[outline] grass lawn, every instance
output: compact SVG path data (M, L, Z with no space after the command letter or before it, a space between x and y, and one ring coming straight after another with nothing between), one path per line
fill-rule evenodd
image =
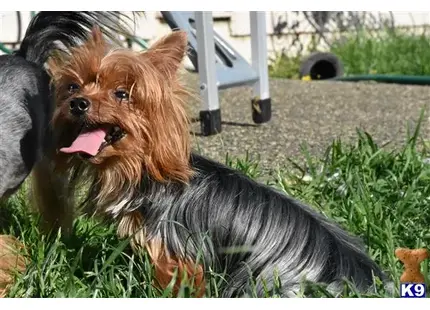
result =
M369 31L353 32L347 34L343 34L343 40L335 41L327 51L333 53L340 59L344 66L345 75L376 74L411 75L415 76L426 75L430 75L430 53L428 53L430 46L430 41L429 28L426 28L420 33L399 29L386 29L372 35ZM309 51L304 51L303 54L291 57L281 54L276 57L271 62L269 69L270 76L276 78L283 78L298 79L300 67L304 57L316 50L312 47Z
M362 238L368 247L369 253L392 278L397 289L403 267L393 254L397 247L419 248L428 246L430 242L430 169L429 150L417 131L410 133L404 146L395 150L376 145L369 134L358 131L355 143L348 145L339 140L334 141L322 158L311 158L304 152L307 163L305 169L297 166L295 171L272 171L270 184L312 205L329 217L333 218L346 229ZM0 207L0 232L17 236L24 242L30 254L31 262L25 274L18 277L9 294L10 297L148 297L171 296L171 287L162 292L151 285L152 269L145 255L137 256L132 254L126 240L118 240L115 234L115 226L82 216L76 220L74 236L65 241L59 237L48 240L37 231L37 216L31 214L24 189ZM228 164L254 177L258 176L258 162L238 158L228 160ZM208 278L208 297L215 297L219 295L225 282L222 276L214 274ZM311 287L313 296L331 296L321 287ZM192 288L184 284L179 295L185 297L192 293ZM346 286L343 296L361 296ZM385 296L382 288L367 296ZM428 275L429 261L422 263L424 273ZM296 172L306 169L306 179ZM266 296L276 295L276 291Z
M337 55L343 61L346 75L377 73L382 74L416 75L430 75L430 55L427 51L430 47L428 27L423 32L418 34L402 30L388 30L382 31L378 36L372 36L365 32L351 35L346 38L342 43L334 44L331 48L331 52Z

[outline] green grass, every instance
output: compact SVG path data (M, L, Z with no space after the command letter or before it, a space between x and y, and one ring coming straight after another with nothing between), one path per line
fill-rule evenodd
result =
M428 246L430 242L430 166L425 159L430 156L426 143L420 139L419 131L410 132L403 147L393 150L377 145L369 134L358 130L355 143L346 144L336 139L321 158L313 158L304 150L306 165L291 164L296 168L272 171L270 184L310 204L342 225L347 230L361 237L367 246L370 254L392 278L397 289L403 268L393 254L397 247L419 248ZM12 233L25 243L30 255L30 263L25 275L19 275L8 296L13 297L167 297L172 295L171 287L162 292L151 285L154 273L146 255L133 255L126 240L118 240L115 234L115 225L103 223L83 216L76 219L74 235L69 239L63 241L60 237L48 239L38 232L37 217L30 212L24 189L0 207L0 233ZM234 159L227 157L226 162L235 168L243 171L252 177L260 177L258 161L249 156ZM222 275L212 274L208 279L208 297L218 297L226 283ZM360 295L346 284L343 297L386 297L382 288L369 295ZM331 296L322 286L310 286L303 290L315 297ZM193 294L193 287L184 283L179 295L184 298ZM426 271L430 266L427 260L421 265ZM277 296L276 290L267 293L267 297Z
M384 74L414 75L418 76L423 75L430 75L430 53L428 52L430 48L430 35L424 31L420 34L400 30L392 31L386 30L376 36L373 36L366 32L350 35L344 42L333 45L330 51L339 57L344 64L346 74L350 75L355 74L367 74L371 73Z
M343 34L343 39L335 42L328 51L337 55L344 65L345 75L379 74L411 75L415 76L430 75L430 36L427 29L419 33L398 29L396 30L384 30L377 33L371 33L368 31L358 32L352 32L348 34ZM271 62L269 68L269 73L272 78L282 78L297 79L301 63L306 54L289 57L280 53ZM310 50L315 51L314 46Z
M299 79L299 75L300 67L302 61L302 57L300 56L293 57L289 57L283 54L279 54L270 62L269 69L269 77L274 78Z

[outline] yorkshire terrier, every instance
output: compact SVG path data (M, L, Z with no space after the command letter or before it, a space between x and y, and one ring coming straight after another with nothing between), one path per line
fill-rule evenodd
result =
M93 12L41 11L32 18L18 50L10 55L0 55L0 134L2 141L0 145L0 198L6 198L16 192L19 187L30 173L34 165L40 158L45 145L51 140L46 130L52 117L53 103L50 85L50 78L45 68L45 63L51 54L62 52L64 48L78 45L80 41L85 40L94 24L102 25L104 30L113 28L114 32L104 31L110 37L127 31L117 22L123 19L123 14L116 12Z
M188 94L181 82L178 71L187 49L187 38L184 32L176 31L154 43L147 51L137 52L125 49L110 49L96 27L91 39L81 46L73 49L69 57L56 59L50 65L56 91L57 106L52 121L56 144L49 157L44 160L36 172L37 195L46 223L52 226L70 230L76 190L87 181L88 189L84 204L91 212L117 221L119 237L130 237L134 249L145 248L153 263L157 285L163 288L170 283L175 270L193 279L199 295L204 294L209 272L222 273L228 283L222 293L223 297L248 296L252 286L259 296L275 288L275 282L280 281L280 296L294 296L301 287L302 280L327 284L335 293L342 289L343 280L347 279L363 292L373 288L374 276L385 281L386 277L374 261L368 256L362 243L319 213L273 188L258 183L235 170L197 154L191 150L189 124L184 104Z

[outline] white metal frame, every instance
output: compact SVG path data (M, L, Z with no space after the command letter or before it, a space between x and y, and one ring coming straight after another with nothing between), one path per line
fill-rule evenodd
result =
M216 71L215 44L213 26L212 13L207 11L203 12L195 12L196 33L198 48L198 69L200 80L200 93L203 99L202 108L203 111L211 111L219 109L218 87L218 83Z
M258 81L254 85L253 89L255 98L256 96L261 100L268 99L270 98L269 89L268 66L267 38L266 25L266 16L265 12L252 11L250 12L251 40L252 68L256 71L258 77Z
M203 98L202 107L202 111L212 111L220 108L218 96L218 79L216 75L215 62L214 40L212 12L204 11L195 11L198 52L198 69L200 80L200 91ZM252 11L250 14L251 38L252 66L256 73L258 78L253 87L254 97L262 100L270 98L269 89L267 50L266 13L263 11Z
M213 23L212 12L202 11L191 12L179 11L163 11L162 14L171 29L181 29L187 31L190 50L188 55L199 73L202 102L200 114L201 125L204 136L221 132L221 115L218 90L247 85L253 85L252 111L254 122L259 123L267 122L271 116L271 106L269 90L267 51L266 16L266 12L250 12L252 64L250 64L226 41L213 30Z

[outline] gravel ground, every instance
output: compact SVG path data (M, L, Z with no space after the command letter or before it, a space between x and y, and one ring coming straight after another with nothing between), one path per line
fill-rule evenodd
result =
M245 87L225 90L220 93L221 110L223 123L222 134L206 137L200 135L199 121L193 124L194 146L199 148L203 154L220 161L224 162L226 154L243 157L248 150L251 155L259 154L261 167L265 170L276 168L285 165L287 158L301 159L301 144L306 143L313 155L321 155L337 136L348 142L356 137L356 127L363 128L379 143L393 142L393 146L404 142L408 123L415 124L423 107L428 113L428 103L430 103L430 87L389 84L332 82L306 82L273 78L270 82L270 90L272 101L272 121L262 125L253 124L250 105L251 88ZM186 73L187 84L194 90L198 92L198 78L196 74ZM198 100L194 99L190 104L191 117L198 117L200 106ZM422 132L424 138L429 136L428 118L426 117Z

